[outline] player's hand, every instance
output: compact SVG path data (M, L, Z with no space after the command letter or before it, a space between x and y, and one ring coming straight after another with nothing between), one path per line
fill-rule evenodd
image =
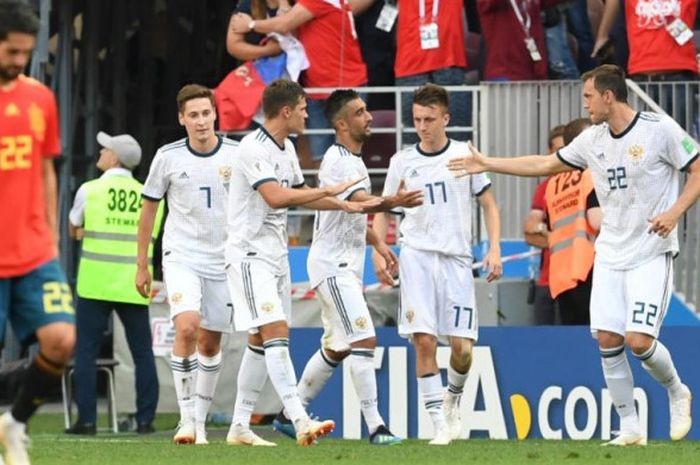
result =
M500 250L491 248L485 257L482 264L482 271L489 271L486 279L489 283L500 278L502 275L503 270L500 251Z
M392 251L394 264L390 266L390 263L385 256L381 254L375 249L372 254L372 261L376 276L380 283L390 286L394 285L393 277L395 274L394 270L398 269L398 262Z
M327 196L336 196L344 192L351 187L367 179L366 176L351 180L332 186L325 187L325 192Z
M381 241L378 245L374 246L374 251L378 254L384 259L385 267L384 271L390 277L396 276L398 273L398 258L393 251L385 242ZM393 278L392 283L393 285Z
M148 268L143 268L139 267L137 270L135 281L136 288L140 295L145 298L150 298L151 286L152 282L152 278Z
M251 16L245 13L238 12L231 19L231 29L236 33L243 34L250 33L249 24L252 20Z
M402 179L395 195L391 197L391 205L393 206L410 208L419 206L423 204L423 198L424 194L423 190L415 190L409 191L405 189L405 181Z
M651 224L648 231L649 234L657 234L663 238L666 238L673 230L675 228L680 217L669 211L667 211L647 221Z
M455 158L448 161L448 169L457 177L462 177L466 175L480 173L488 170L485 165L485 156L478 151L470 142L467 143L471 153L463 157Z
M343 207L342 210L348 213L363 213L370 209L379 205L385 200L380 197L373 197L363 201L346 201L342 203Z

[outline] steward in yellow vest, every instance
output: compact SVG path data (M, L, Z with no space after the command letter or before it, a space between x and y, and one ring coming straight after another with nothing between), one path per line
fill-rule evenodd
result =
M134 138L125 134L112 137L100 131L96 139L103 146L96 166L105 173L99 178L85 183L78 189L70 215L70 236L83 241L77 281L77 299L76 313L77 341L75 351L75 396L78 409L78 420L65 433L92 435L96 433L96 362L103 337L113 311L117 313L124 327L135 368L136 378L137 432L148 433L153 431L152 424L158 400L158 382L152 350L152 340L148 307L149 299L142 297L136 290L133 283L137 254L137 231L141 208L142 184L133 178L132 171L140 162L141 148ZM162 203L158 209L156 222L148 252L148 260L152 262L153 246L159 230L163 212Z

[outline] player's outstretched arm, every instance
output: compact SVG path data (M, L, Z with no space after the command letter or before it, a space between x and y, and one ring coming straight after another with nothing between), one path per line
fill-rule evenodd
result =
M393 277L395 273L392 270L387 262L386 258L379 253L374 249L372 255L372 261L377 279L383 284L393 286L394 282ZM384 212L380 212L375 214L372 226L373 231L379 240L385 241L388 223L388 213Z
M503 271L501 258L500 239L500 225L499 208L490 189L479 196L479 202L484 212L486 226L489 243L489 249L483 261L482 270L488 272L486 279L488 283L500 278Z
M333 197L364 180L364 178L358 178L332 186L317 188L287 188L280 186L276 180L270 180L258 186L257 190L268 205L272 208L285 208L307 204L326 197Z
M486 157L475 147L469 142L470 153L463 157L451 159L448 163L448 168L457 177L489 171L490 172L528 177L543 176L554 174L565 171L573 170L574 168L563 163L555 154L549 155L532 155L517 157Z
M411 208L422 205L424 192L422 190L406 191L404 182L402 180L395 195L382 197L379 197L368 194L364 189L355 191L350 198L350 201L362 203L365 207L364 212L369 213L373 213L389 211L395 208L400 207ZM374 201L374 205L369 203Z
M373 247L373 253L376 253L384 259L385 266L382 270L376 270L383 275L383 279L380 279L381 282L393 283L393 278L398 272L398 258L388 245L380 238L372 228L367 228L366 235L366 242Z
M148 265L148 249L150 242L159 205L159 201L155 201L144 198L138 225L137 236L137 269L135 279L135 286L140 295L147 299L150 295L152 279Z
M688 169L689 174L685 185L680 195L676 201L668 210L653 218L648 220L650 224L648 232L657 234L664 238L668 236L675 227L682 216L687 210L695 204L700 196L700 157L695 160Z

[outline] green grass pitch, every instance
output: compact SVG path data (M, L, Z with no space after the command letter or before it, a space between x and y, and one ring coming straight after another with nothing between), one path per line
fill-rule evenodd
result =
M62 417L55 414L41 414L30 421L31 451L32 465L162 465L231 465L235 464L252 465L274 464L295 465L351 464L374 465L449 464L512 465L519 464L584 464L637 465L668 464L675 465L700 464L700 442L690 441L675 443L668 441L653 441L645 448L636 447L616 448L601 447L601 441L550 441L538 440L514 441L494 441L481 439L456 441L448 446L428 446L427 441L409 440L399 445L387 447L370 446L366 440L321 440L318 445L306 448L299 447L291 440L276 433L269 427L257 427L256 432L267 439L278 443L277 447L263 448L228 446L225 442L226 428L210 428L210 444L206 446L177 446L171 443L176 417L171 415L160 415L156 423L157 433L145 436L123 433L117 435L101 431L96 437L78 437L62 434Z

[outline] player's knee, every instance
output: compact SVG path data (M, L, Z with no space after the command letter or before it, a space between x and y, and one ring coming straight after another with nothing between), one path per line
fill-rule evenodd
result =
M625 338L619 334L608 332L602 331L598 331L597 337L599 346L600 348L607 349L618 347L625 343Z
M204 339L204 340L200 339L197 345L197 349L198 353L208 357L212 357L220 352L220 343L216 341L212 341Z
M457 353L453 353L454 367L457 371L463 373L469 370L471 366L472 362L472 353L471 348L464 348Z
M75 332L75 326L68 324L60 324L57 326L49 329L41 334L39 338L40 345L40 349L44 356L50 360L57 363L64 363L68 361L72 355L75 344L76 337Z
M437 342L436 338L432 335L426 334L413 334L413 343L417 353L423 355L434 353L436 350Z
M647 335L639 334L630 335L628 334L625 340L626 344L635 355L640 355L648 351L653 343L654 339L653 337Z
M197 336L199 328L195 322L183 322L182 324L176 325L176 337L184 342L189 343L195 343L197 340Z

